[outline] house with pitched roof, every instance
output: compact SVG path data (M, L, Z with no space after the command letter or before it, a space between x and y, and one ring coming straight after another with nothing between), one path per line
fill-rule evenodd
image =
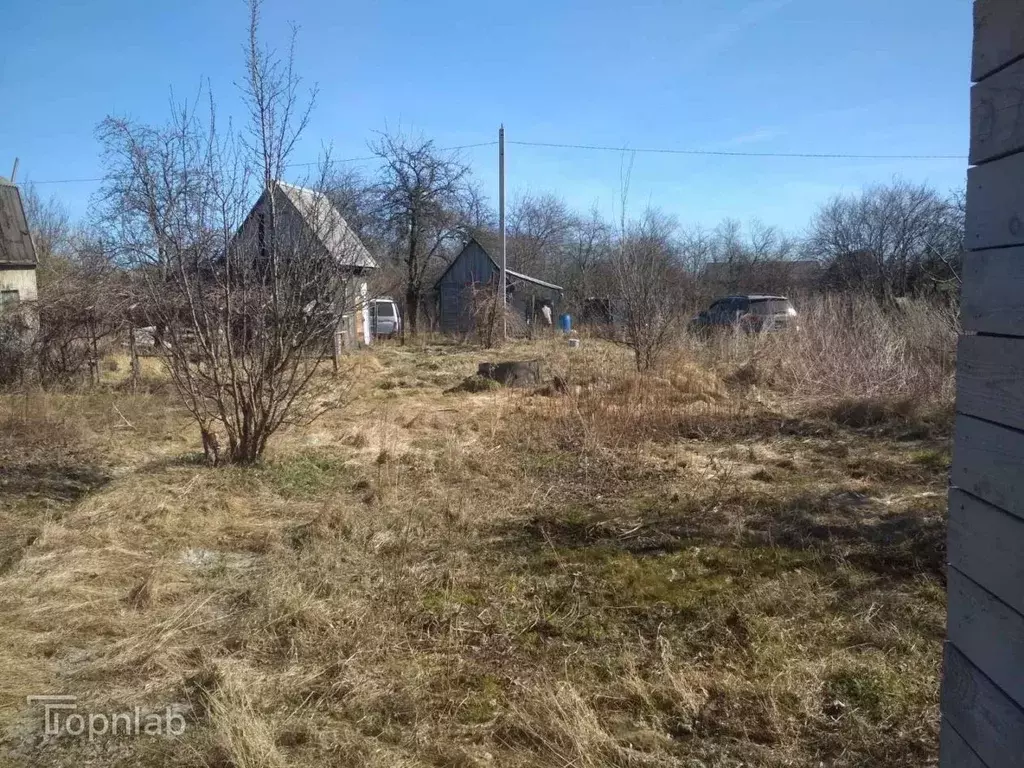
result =
M34 301L37 297L36 269L38 261L35 246L26 217L22 198L18 186L0 176L0 309L26 301Z
M287 243L291 248L312 249L311 256L332 259L343 281L344 288L337 301L344 343L351 345L356 343L371 344L367 281L368 274L379 268L378 263L329 198L322 192L275 180L259 197L236 234L234 242L245 243L257 253L265 253L268 229L273 220L278 241ZM271 205L275 214L271 218Z

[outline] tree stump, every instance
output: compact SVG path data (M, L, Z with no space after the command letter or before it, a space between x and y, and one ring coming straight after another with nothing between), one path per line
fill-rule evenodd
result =
M495 363L485 362L479 364L477 375L498 382L507 387L525 387L536 386L541 383L541 367L539 359L531 361L506 361Z

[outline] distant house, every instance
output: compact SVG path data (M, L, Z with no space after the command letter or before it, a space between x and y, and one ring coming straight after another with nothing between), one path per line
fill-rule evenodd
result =
M34 301L37 297L37 282L36 278L37 256L34 242L28 225L20 192L17 186L0 176L0 309L26 301Z
M714 293L721 294L763 292L786 294L816 289L823 275L821 265L816 260L771 260L750 262L740 260L731 262L714 262L706 265L701 275L702 282Z
M312 248L322 249L320 256L326 255L334 260L345 283L343 294L338 299L342 328L346 343L360 341L365 344L371 344L370 324L366 276L370 271L378 269L378 264L335 206L323 193L276 180L258 199L235 236L235 242L254 244L261 252L264 247L266 229L270 216L270 205L273 198L276 213L275 224L279 236L292 238L292 242L307 244Z
M483 291L495 291L500 281L500 266L476 238L470 240L435 283L439 311L438 318L440 330L445 333L468 332L475 327L476 294ZM563 293L563 287L506 268L507 295L505 304L526 322L540 322L545 304L549 307L554 321Z

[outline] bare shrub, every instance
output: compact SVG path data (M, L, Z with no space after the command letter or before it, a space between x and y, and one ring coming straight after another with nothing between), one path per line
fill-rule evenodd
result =
M521 316L507 305L502 307L497 297L496 285L471 285L464 290L469 292L469 307L472 320L472 333L480 344L486 348L492 348L502 341L502 334L506 333L510 338L523 338L528 335L529 329ZM501 320L504 313L504 324Z
M0 387L7 387L22 382L27 372L30 355L30 348L29 341L26 335L28 328L19 313L5 311L0 313Z
M683 316L683 304L679 299L680 271L673 241L676 222L657 211L648 210L639 221L623 225L623 233L613 253L612 262L622 309L621 329L616 330L613 338L633 351L636 371L645 372L654 367L675 339Z
M259 43L259 2L250 3L250 20L243 97L251 115L248 131L220 133L212 100L207 120L186 103L165 128L153 128L109 117L99 129L109 165L107 227L123 259L132 266L140 310L162 337L159 346L179 395L199 426L208 460L251 464L262 456L268 440L282 425L307 422L340 402L339 387L318 374L323 354L338 325L347 298L339 252L357 253L358 245L336 221L336 213L325 193L325 170L312 190L280 183L289 155L307 123L316 89L305 104L299 94L299 79L292 70L293 51L283 61ZM253 186L262 191L264 203L251 220L246 218ZM227 433L222 455L217 432Z
M93 383L99 383L99 359L111 349L119 332L125 327L129 297L123 274L116 269L109 254L97 243L79 243L73 255L58 266L50 264L47 285L36 305L38 326L33 335L33 344L40 380L44 387L67 386L80 381L88 373Z

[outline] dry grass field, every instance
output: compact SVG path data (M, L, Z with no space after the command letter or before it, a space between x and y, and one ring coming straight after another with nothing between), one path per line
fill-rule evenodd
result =
M809 331L800 355L731 341L679 350L657 375L634 378L627 352L590 339L575 351L556 340L522 343L497 353L444 344L381 348L351 357L357 385L351 407L275 438L267 462L256 468L209 468L198 462L198 436L154 364L142 394L124 391L124 360L94 392L2 396L0 407L0 764L16 766L204 766L208 768L482 766L920 766L936 763L941 644L945 629L944 540L949 417L946 349L928 365L910 360L922 344L880 350L877 338L826 371L827 346ZM28 694L75 694L80 712L181 711L188 725L181 737L43 737L41 707L25 703ZM486 359L534 359L569 382L569 394L540 390L449 391Z

